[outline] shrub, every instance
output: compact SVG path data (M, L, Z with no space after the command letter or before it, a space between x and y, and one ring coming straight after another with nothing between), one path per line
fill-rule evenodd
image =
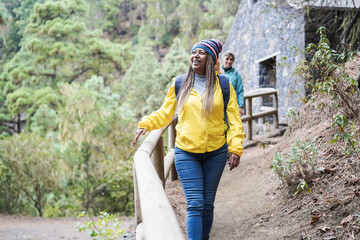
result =
M88 230L89 232L90 237L95 240L100 238L103 239L115 239L122 236L125 232L125 230L120 229L119 225L121 222L115 215L107 213L108 212L101 212L101 216L100 214L98 221L90 220L86 221L84 225L79 224L78 222L77 227L80 232ZM85 216L85 212L83 212L78 215L78 217L83 217Z
M332 127L333 127L334 134L333 139L329 142L332 143L343 143L343 151L346 156L348 156L352 154L355 154L358 159L360 160L360 147L358 139L359 139L359 123L357 119L353 121L349 119L345 116L341 114L337 114L333 119Z
M0 202L6 202L6 198L13 197L12 201L5 206L5 212L12 213L21 212L20 208L28 209L36 209L39 216L43 216L43 210L46 203L46 198L49 193L56 190L59 186L59 155L53 150L52 143L36 134L31 134L24 133L20 134L16 134L9 138L2 140L0 144L0 171L6 173L0 179L0 185L6 188L1 187ZM29 214L35 214L32 212L26 212Z
M315 173L315 159L318 155L318 151L315 144L310 144L306 142L301 142L300 140L296 140L295 144L292 144L290 151L286 156L280 154L279 152L275 154L272 166L275 172L282 181L284 183L292 189L297 185L297 190L296 194L303 190L306 190L311 193L311 192L308 186Z

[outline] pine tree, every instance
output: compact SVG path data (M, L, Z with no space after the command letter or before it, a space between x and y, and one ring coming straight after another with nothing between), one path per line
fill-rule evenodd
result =
M7 98L6 102L12 118L26 112L27 127L31 126L31 117L37 111L31 104L35 101L31 99L34 94L25 94L25 91L35 92L42 88L47 87L53 88L56 93L58 82L82 82L94 75L102 76L109 85L117 79L117 75L125 70L132 56L130 52L130 44L115 44L102 38L102 32L94 29L87 25L88 11L88 6L84 0L65 0L63 1L47 1L43 3L36 3L22 40L22 46L13 59L4 66L4 70L0 76L0 86ZM3 115L7 110L3 105ZM48 102L53 109L56 107Z

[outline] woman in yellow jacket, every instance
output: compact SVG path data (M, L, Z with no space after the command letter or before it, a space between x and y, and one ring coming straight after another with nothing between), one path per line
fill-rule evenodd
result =
M219 182L226 163L227 154L229 151L229 160L230 170L238 166L243 149L242 144L244 137L243 127L238 109L236 94L230 83L230 96L226 110L229 128L224 119L224 102L219 80L214 69L214 65L218 60L218 55L222 50L222 43L215 39L207 39L196 43L192 48L190 60L190 66L179 92L176 97L174 83L170 88L160 109L141 119L132 145L135 145L140 135L152 130L162 128L170 123L174 115L178 114L178 123L176 127L177 135L175 145L175 164L187 201L187 211L186 224L188 240L201 240L208 239L213 220L213 213L215 197Z

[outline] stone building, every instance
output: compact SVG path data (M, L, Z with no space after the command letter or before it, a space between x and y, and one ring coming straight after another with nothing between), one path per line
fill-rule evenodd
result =
M338 7L320 7L313 6L307 9L294 7L283 1L281 3L267 0L242 0L239 6L238 11L231 29L224 46L224 52L228 50L232 51L235 55L235 60L234 67L242 75L245 93L250 90L265 87L272 87L278 90L279 102L279 123L287 123L289 120L286 113L291 109L298 110L303 105L299 99L305 95L304 84L300 82L298 77L292 75L292 71L295 66L299 64L303 57L303 55L296 53L295 49L304 49L307 44L311 42L318 43L318 37L315 33L320 25L313 16L319 16L319 11L327 11L330 16L339 17L342 12L346 10ZM326 27L330 29L329 41L334 45L339 42L339 34L336 33L340 27L333 23L329 23ZM259 103L254 103L254 108L259 107ZM270 105L273 103L269 102L264 105Z

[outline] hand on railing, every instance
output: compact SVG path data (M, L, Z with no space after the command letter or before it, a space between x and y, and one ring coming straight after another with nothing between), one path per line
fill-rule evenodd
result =
M239 107L239 111L241 118L243 116L244 112L244 108L243 107Z
M235 168L239 165L240 161L240 156L236 155L238 154L233 153L229 153L229 162L230 170L234 169Z
M140 137L141 133L143 136L147 131L146 129L142 128L138 128L135 134L135 136L133 140L133 147L135 146L137 142L139 137Z

